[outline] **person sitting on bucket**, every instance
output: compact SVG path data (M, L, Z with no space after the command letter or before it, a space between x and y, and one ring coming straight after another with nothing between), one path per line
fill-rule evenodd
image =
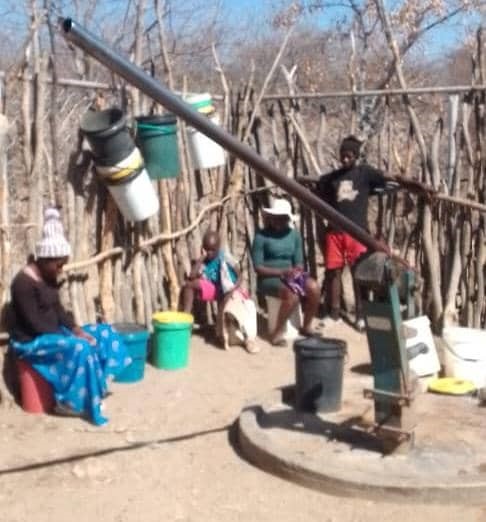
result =
M191 271L181 291L180 300L183 312L191 313L196 298L204 302L218 301L217 335L222 340L222 315L225 303L233 292L240 288L241 277L237 262L228 252L221 248L221 241L218 232L209 230L203 236L201 257L193 262Z
M29 364L51 385L56 403L56 411L61 414L87 415L96 425L106 424L107 418L101 413L102 399L108 394L107 381L114 378L132 362L121 337L107 324L88 325L83 327L78 326L70 313L65 310L60 301L58 278L71 253L71 247L65 238L59 212L56 208L48 208L45 212L41 239L36 246L36 258L16 275L11 286L11 318L9 328L11 344L17 358Z
M290 202L285 199L276 199L270 208L264 208L264 228L256 233L252 248L252 257L255 270L258 276L258 290L261 295L278 297L281 301L275 328L269 335L270 342L275 345L283 345L287 343L282 337L285 325L300 300L304 300L304 316L301 334L307 336L314 335L311 327L312 319L316 316L319 304L319 289L316 281L305 272L301 236L292 226L293 216Z

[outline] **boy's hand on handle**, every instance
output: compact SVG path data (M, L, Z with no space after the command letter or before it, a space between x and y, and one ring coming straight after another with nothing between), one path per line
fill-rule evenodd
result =
M392 254L391 250L385 239L382 237L375 237L375 240L379 243L382 248L382 252L386 253L387 255L391 256Z
M437 191L433 188L418 180L413 178L409 178L401 175L397 175L393 176L385 176L386 179L393 181L399 184L403 188L417 195L423 197L429 204L437 193Z
M384 238L380 237L376 237L375 239L381 244L383 248L383 252L384 252L394 261L399 264L404 268L408 270L412 268L408 262L409 261L407 261L396 254L395 255L390 247L389 247Z
M83 330L78 326L75 326L72 330L75 336L85 340L91 345L94 346L97 344L96 340L94 337Z

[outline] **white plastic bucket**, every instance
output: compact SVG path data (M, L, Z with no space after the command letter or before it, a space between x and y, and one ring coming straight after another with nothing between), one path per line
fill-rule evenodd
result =
M142 169L138 175L128 181L123 181L116 184L106 184L121 213L127 221L142 221L150 217L159 211L159 201L151 180L146 170Z
M450 327L443 330L443 338L445 342L445 348L444 359L446 376L472 381L479 388L486 386L486 331L476 329L460 327Z
M427 353L422 353L409 360L409 367L417 376L422 377L437 374L440 370L440 363L430 327L430 319L426 316L421 316L402 322L406 326L417 331L416 335L406 339L406 348L409 349L420 343L424 343L427 347Z
M224 149L218 144L194 128L190 127L188 130L188 139L190 152L194 168L199 170L219 167L224 165L226 161L226 155ZM219 115L215 114L209 117L209 119L213 124L220 125Z
M282 335L283 339L291 340L297 338L299 335L299 329L302 323L302 316L300 304L295 307L295 308L287 322ZM277 321L278 314L281 304L281 300L278 298L270 296L265 296L267 308L267 330L269 333L274 331Z

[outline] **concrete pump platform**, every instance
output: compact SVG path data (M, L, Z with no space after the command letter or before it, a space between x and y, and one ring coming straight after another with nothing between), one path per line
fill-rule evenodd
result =
M362 427L373 420L373 402L363 398L363 388L372 388L372 377L367 366L367 347L365 337L361 336L354 346L348 346L351 356L345 369L342 410L338 413L317 415L295 412L292 407L293 390L291 386L272 391L249 402L240 414L238 433L240 450L247 459L262 469L303 485L335 495L360 497L372 500L435 503L484 504L486 497L486 407L479 407L477 398L469 396L450 396L422 393L417 396L414 406L418 423L414 432L414 446L406 453L394 453L385 456L380 450L375 437L366 432Z

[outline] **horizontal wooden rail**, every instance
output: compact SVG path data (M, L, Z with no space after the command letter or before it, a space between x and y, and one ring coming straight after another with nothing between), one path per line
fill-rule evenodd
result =
M348 90L326 91L313 93L305 92L293 94L283 93L282 94L276 93L264 95L262 99L267 100L316 99L337 98L350 98L380 96L401 96L405 95L414 96L418 96L426 94L463 94L474 92L486 91L486 85L458 85L454 86L430 86L412 87L405 89L398 88L394 89L368 89L356 91ZM116 90L121 88L121 84L78 79L74 78L57 78L56 84L67 87L106 90ZM34 77L30 75L16 76L19 81L33 81ZM224 95L220 94L213 94L212 98L219 101L224 99ZM0 79L5 79L6 75L5 71L0 71ZM47 82L52 83L54 78L48 78Z

